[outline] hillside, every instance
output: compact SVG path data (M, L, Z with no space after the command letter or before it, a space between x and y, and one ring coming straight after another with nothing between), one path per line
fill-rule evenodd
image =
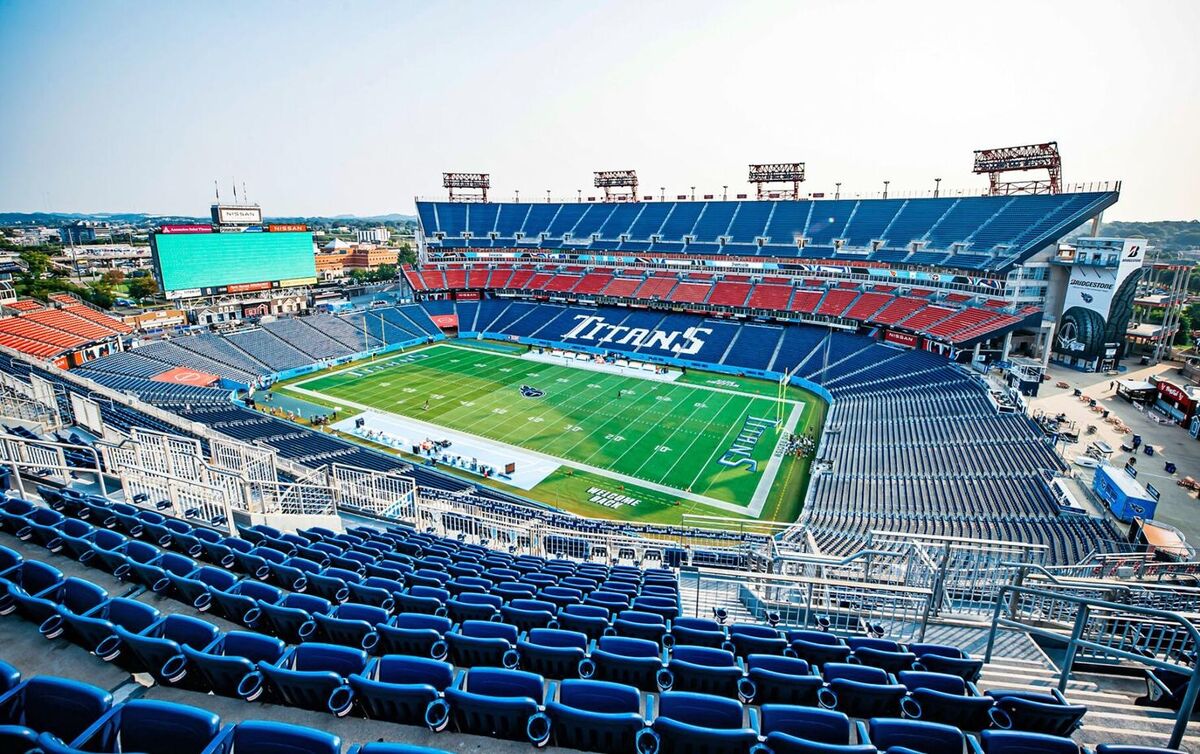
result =
M1200 219L1190 221L1115 221L1102 224L1099 235L1113 237L1143 237L1160 252L1169 253L1192 249L1200 249ZM1090 226L1085 226L1070 236L1067 240L1084 234Z

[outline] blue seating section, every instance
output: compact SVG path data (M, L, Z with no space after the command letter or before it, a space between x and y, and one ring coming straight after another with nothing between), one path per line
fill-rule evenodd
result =
M363 349L353 349L307 324L303 318L281 318L263 325L264 329L308 356L309 362L336 358L349 355Z
M697 202L558 204L505 203L468 206L446 202L417 202L421 229L432 248L537 248L647 252L651 249L696 255L714 254L862 260L875 246L900 253L890 261L907 264L934 264L971 269L1000 270L1028 256L1115 202L1117 193L1097 192L1038 196L980 196L951 198L771 201L707 201ZM808 240L802 249L797 243L801 237ZM678 244L676 249L661 248L670 243Z
M152 524L162 518L146 510L123 515L120 505L84 492L45 490L47 507L8 497L0 506L4 532L44 526L79 543L57 551L247 628L225 632L202 617L163 612L135 597L109 597L103 589L0 545L0 615L16 610L48 639L75 642L132 673L147 673L160 685L327 713L601 752L746 752L760 743L778 752L964 752L1081 751L1070 738L1088 711L1055 691L979 690L973 685L982 663L953 646L899 643L880 636L843 636L811 630L683 618L674 572L513 555L400 527L284 532L260 524L230 538L180 522L165 539ZM116 751L172 752L255 751L268 739L288 750L341 752L341 740L315 729L259 721L228 725L201 706L137 699L116 705L107 691L74 681L43 676L23 680L15 668L0 664L0 744L19 751L36 743L45 752ZM320 576L336 574L345 585L392 585L387 607L347 601L330 602L290 588L310 589ZM501 622L440 619L452 595L501 595ZM557 627L522 629L506 620L538 613L537 603L557 621L592 614L603 624L598 640ZM186 570L212 599L198 601L169 583L137 574L140 568ZM289 576L280 588L255 580L312 556L306 579ZM430 614L393 612L422 587L436 597ZM286 637L268 610L294 611L301 631ZM370 743L353 752L430 751ZM325 616L362 631L326 632ZM122 537L116 548L101 541L100 533ZM111 513L114 529L93 527ZM639 610L670 608L669 618ZM69 522L92 530L68 535ZM34 540L55 550L55 537ZM1096 752L1126 751L1103 745Z
M303 367L311 363L313 359L279 337L264 329L251 329L231 333L226 336L226 340L267 366L273 371L281 371Z

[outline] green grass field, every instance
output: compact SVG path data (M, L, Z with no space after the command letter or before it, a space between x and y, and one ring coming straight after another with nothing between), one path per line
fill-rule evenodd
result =
M672 383L524 359L498 350L439 344L413 352L293 381L282 390L350 408L384 411L559 458L564 465L531 491L518 492L578 512L644 520L677 521L685 512L789 521L795 519L807 476L808 461L786 456L769 463L782 433L773 426L758 433L742 433L748 419L774 421L779 414L798 433L819 432L825 404L807 392L790 389L781 405L773 383L691 371ZM587 487L618 489L645 502L637 509L613 509L588 503ZM732 467L719 461L743 459ZM757 500L757 510L747 510Z

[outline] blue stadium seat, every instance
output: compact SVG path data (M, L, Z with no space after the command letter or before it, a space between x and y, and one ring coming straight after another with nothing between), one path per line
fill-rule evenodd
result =
M765 704L760 708L763 743L771 754L875 754L876 748L869 743L865 724L858 723L856 732L852 726L849 717L840 712L812 707L775 704ZM854 743L856 734L859 743Z
M43 732L38 740L45 754L62 754L140 752L144 754L203 754L221 733L220 719L215 713L192 706L153 700L133 700L113 707L73 740L68 742Z
M0 743L11 744L27 743L40 733L48 733L63 741L73 741L112 707L112 696L106 691L91 685L71 680L47 676L37 676L21 682L0 696Z
M665 690L701 693L739 699L745 703L754 697L754 685L746 678L741 662L732 652L717 648L684 645L676 647L670 657L666 672L659 681L659 686Z
M315 624L315 631L302 633L315 640L373 651L379 640L379 635L375 628L377 624L386 622L389 618L387 611L379 607L348 602L337 605L328 615L319 612L313 614L312 619Z
M514 599L505 604L500 608L501 618L504 622L513 625L521 632L525 632L538 628L557 628L556 614L559 610L554 603L542 600L528 599Z
M662 656L663 651L656 643L647 640L615 636L606 636L599 639L579 666L580 678L606 681L632 686L642 691L655 692L660 690L659 680L666 680L663 675L666 665Z
M347 601L351 597L350 585L359 583L363 580L363 576L355 570L339 566L331 565L318 573L308 573L308 591L329 600L335 604ZM339 558L339 562L357 562L343 556Z
M822 666L828 663L843 663L847 661L852 650L840 637L829 633L809 630L796 630L788 632L789 647L796 656L814 665Z
M36 560L25 560L8 569L0 578L0 615L9 614L16 610L16 597L39 594L63 582L64 578L62 572L50 565Z
M312 621L315 614L328 614L334 609L330 602L314 595L293 592L284 594L283 598L276 603L258 600L257 604L265 627L269 628L272 633L291 645L311 638L316 629L316 624Z
M499 615L503 601L499 596L491 594L461 593L447 601L446 606L449 618L456 622L462 622L468 620L479 620L488 621Z
M17 538L26 541L31 541L44 547L58 536L58 526L66 519L63 514L48 508L37 507L23 516L25 523L16 533Z
M462 667L484 666L504 667L506 660L510 662L515 658L510 655L510 651L515 649L519 634L517 627L512 625L498 622L467 621L445 635L445 640L448 646L448 657L455 666Z
M952 726L929 722L914 720L879 718L872 718L869 723L869 742L881 750L898 754L902 751L920 754L961 754L967 744L967 739L961 731Z
M588 637L582 633L560 629L535 628L523 634L517 643L516 649L517 657L513 662L505 662L506 666L516 666L523 670L550 678L562 679L574 677L578 671L579 662L585 657L588 646Z
M430 703L439 698L454 681L453 668L447 663L427 658L386 655L370 661L362 673L351 674L347 679L354 694L354 700L358 707L368 718L412 725L425 724L425 713Z
M613 621L613 628L618 636L642 639L661 644L663 637L667 632L667 625L665 619L659 614L628 609L619 611Z
M277 663L259 662L257 671L246 676L238 689L238 694L244 698L255 697L261 689L270 702L315 711L327 711L339 716L349 714L353 695L345 677L364 671L368 658L364 651L347 647L318 643L309 643L297 646L287 653Z
M261 625L266 626L259 602L274 604L283 599L285 593L276 587L251 579L242 579L227 589L210 589L215 613L231 621L250 628L255 628Z
M59 606L57 612L62 618L66 637L106 661L117 660L121 654L121 640L116 631L118 625L133 633L141 632L160 619L161 615L158 610L144 603L124 598L111 598L81 616Z
M556 698L547 699L544 713L548 726L539 730L536 723L531 722L532 731L529 737L537 743L546 740L556 746L595 752L631 752L636 750L636 736L645 724L640 693L633 687L601 681L569 679L558 685Z
M1003 690L988 690L985 695L995 699L995 706L1003 715L997 714L997 726L1015 730L1042 733L1055 736L1068 736L1082 724L1082 719L1087 711L1086 706L1069 703L1057 689L1051 689L1049 693Z
M184 645L200 651L211 645L220 635L219 628L207 622L184 614L169 614L140 632L134 633L119 625L115 626L116 635L120 638L125 666L134 672L145 672L151 674L159 684L174 685L185 680L187 673L187 660L181 649Z
M584 633L590 640L594 641L613 631L608 608L596 605L577 604L564 607L559 611L557 619L562 629Z
M55 527L57 533L44 544L50 553L61 553L78 560L81 554L89 549L88 543L97 531L95 527L85 521L75 518L66 518Z
M403 582L395 579L371 575L359 582L348 582L349 600L360 603L374 605L382 608L390 613L394 609L396 604L394 594L404 589Z
M819 695L824 686L824 680L814 672L807 661L797 658L768 655L751 654L746 658L747 676L753 684L754 693L752 701L758 704L770 704L816 706L819 702Z
M659 707L650 727L643 730L638 737L638 749L645 754L744 754L758 741L758 735L753 725L745 726L743 705L733 700L703 694L684 692L665 692L659 696Z
M445 637L451 630L453 625L450 618L420 613L401 613L391 617L388 623L376 625L376 630L380 638L375 650L382 655L396 654L425 657L441 660L446 658L449 650Z
M455 683L446 689L443 699L435 700L427 711L427 724L434 730L441 730L451 723L458 732L512 740L527 740L529 719L541 711L544 681L541 676L517 670L494 668L473 668L455 678Z
M941 673L950 673L961 676L965 681L973 683L978 682L982 670L983 660L972 657L960 648L947 645L924 643L909 644L908 649L918 657L913 669Z
M740 659L752 654L771 654L782 655L789 645L788 641L779 631L772 627L754 624L734 623L728 627L731 649Z
M246 721L233 726L227 726L211 749L212 754L327 754L341 754L342 746L341 738L333 734L306 727L273 722L255 721Z
M664 644L668 649L676 645L686 645L722 648L729 637L722 626L715 621L710 619L681 617L671 621L669 631L663 640Z
M202 565L184 575L168 572L166 576L171 582L173 595L180 600L188 603L203 613L211 608L214 590L228 590L239 580L238 575L218 566Z
M910 704L906 711L909 717L915 717L926 721L947 724L969 731L979 731L992 726L991 716L995 701L990 697L980 695L977 689L957 675L919 671L900 671L897 679L908 689L911 700L917 704L914 709Z
M905 670L911 670L916 660L916 655L912 652L878 648L869 646L861 646L854 648L851 661L857 661L864 665L881 669L889 673L895 674Z
M1081 747L1070 738L1039 733L1019 731L987 730L982 732L980 739L982 751L986 754L1081 754Z
M400 612L421 613L436 615L446 615L446 603L451 596L449 591L440 587L417 584L408 588L405 592L396 593L394 596L397 608Z
M881 669L860 665L844 663L830 663L821 667L822 674L830 689L836 697L836 709L854 718L889 717L899 717L901 713L901 701L907 694L907 689L896 682L892 676Z
M35 594L28 594L23 588L14 585L9 587L8 593L14 602L18 614L25 619L38 625L43 635L50 639L57 638L62 633L62 618L57 614L60 608L79 616L93 609L108 599L108 594L104 589L86 580L74 577L69 577Z
M202 650L183 645L181 651L187 662L190 679L189 686L227 697L238 697L238 686L246 676L257 671L260 663L279 663L288 648L281 640L261 634L242 631L229 631Z

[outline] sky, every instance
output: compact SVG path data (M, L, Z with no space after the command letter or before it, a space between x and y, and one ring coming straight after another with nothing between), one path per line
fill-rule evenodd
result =
M981 190L986 179L970 174L974 149L1057 140L1067 183L1123 180L1121 201L1104 216L1110 220L1185 220L1200 217L1200 44L1200 1L1019 0L635 1L274 2L0 1L0 210L206 214L216 179L228 201L234 179L269 215L412 214L414 196L442 197L442 171L489 172L495 199L590 195L593 170L636 168L646 194L748 193L747 163L802 160L807 166L806 190L860 194L929 191L940 176L943 189Z

